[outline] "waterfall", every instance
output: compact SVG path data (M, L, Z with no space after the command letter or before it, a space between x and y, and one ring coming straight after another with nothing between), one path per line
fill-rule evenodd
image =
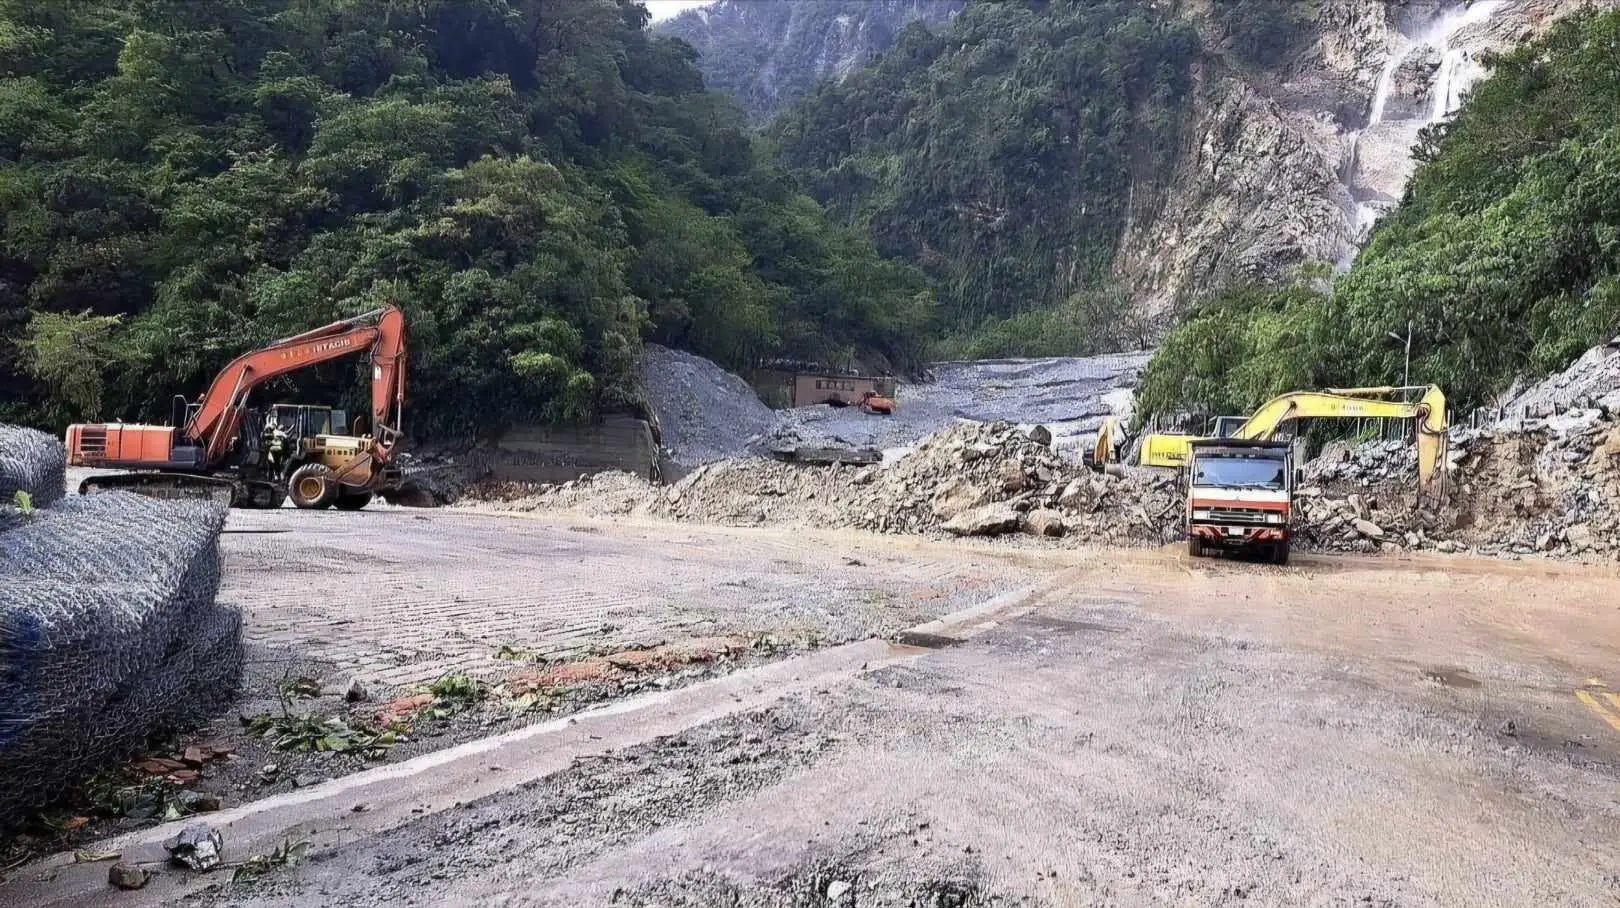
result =
M1460 48L1453 47L1451 41L1462 28L1487 22L1501 7L1506 6L1506 0L1479 0L1452 9L1435 21L1421 41L1440 51L1441 61L1431 89L1431 106L1428 122L1432 124L1443 120L1460 106L1462 93L1472 84L1473 78L1465 78L1465 69L1472 62L1469 54Z
M1367 196L1376 195L1356 180L1364 159L1361 146L1374 129L1388 120L1388 102L1395 89L1396 77L1401 66L1420 48L1431 48L1439 54L1440 62L1430 89L1430 102L1427 110L1416 117L1396 117L1407 124L1413 135L1418 128L1443 121L1460 107L1462 96L1481 72L1466 50L1452 45L1459 32L1469 27L1487 22L1499 11L1510 4L1510 0L1464 0L1450 5L1416 35L1401 34L1384 65L1376 82L1366 125L1352 135L1345 167L1347 171L1346 186L1352 191L1353 221L1359 246L1388 203ZM1396 138L1385 132L1377 137L1386 144ZM1357 190L1363 190L1363 197L1357 198Z
M1392 52L1382 71L1376 84L1368 120L1367 127L1375 126L1383 121L1389 95L1393 90L1395 76L1400 66L1410 54L1415 45L1408 43L1395 52Z

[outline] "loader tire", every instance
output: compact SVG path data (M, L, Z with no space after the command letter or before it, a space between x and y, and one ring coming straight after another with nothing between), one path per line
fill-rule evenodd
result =
M1201 540L1197 537L1188 537L1188 552L1191 557L1200 558L1205 556L1205 548Z
M1290 544L1286 541L1275 544L1271 553L1271 562L1280 566L1285 566L1289 563L1290 551Z
M296 470L288 480L288 488L289 496L298 509L323 509L332 505L338 494L338 487L330 469L322 464L306 464Z

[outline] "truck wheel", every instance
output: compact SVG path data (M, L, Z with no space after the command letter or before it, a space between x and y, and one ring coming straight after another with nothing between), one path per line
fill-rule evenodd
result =
M1284 541L1274 545L1271 553L1272 555L1271 561L1275 564L1280 565L1288 565L1290 554L1290 546L1288 542Z
M1188 542L1188 552L1191 557L1200 558L1205 556L1205 549L1201 540L1197 537L1189 537Z
M335 502L336 508L340 510L356 511L365 508L372 499L373 495L370 491L358 492L352 492L344 490L339 492Z
M295 506L301 509L322 509L332 505L338 490L330 469L321 464L307 464L295 470L288 482L289 495Z

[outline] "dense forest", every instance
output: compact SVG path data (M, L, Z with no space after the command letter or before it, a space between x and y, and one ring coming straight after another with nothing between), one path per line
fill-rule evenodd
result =
M829 79L837 79L856 71L893 45L901 27L914 20L938 31L965 7L965 0L722 0L707 7L684 12L655 26L658 31L683 39L697 50L706 85L737 100L753 122L764 123Z
M203 6L193 0L0 0L0 419L58 425L70 419L155 417L173 392L196 393L226 360L255 345L390 301L407 310L412 342L412 429L425 434L482 430L520 419L571 420L632 402L634 358L644 337L684 347L736 366L774 355L837 361L855 355L904 367L915 357L934 304L929 285L915 269L880 258L867 236L834 223L757 149L735 104L704 89L689 46L647 32L645 7L631 0L417 0L408 4L341 0L222 0ZM329 387L352 385L353 369L323 376Z
M1522 375L1540 376L1563 368L1583 350L1620 332L1620 65L1620 12L1588 12L1562 22L1543 38L1493 60L1494 69L1451 122L1427 131L1419 151L1420 165L1400 206L1383 219L1351 268L1326 291L1303 287L1238 289L1193 315L1169 335L1148 369L1138 399L1147 412L1192 408L1224 413L1246 412L1278 391L1303 387L1398 383L1403 375L1404 344L1391 339L1412 330L1412 382L1441 384L1460 406L1484 404Z
M1102 0L1092 3L973 3L939 35L915 23L905 26L892 49L861 73L824 85L767 127L786 164L804 176L817 199L848 223L870 232L883 255L918 264L937 283L940 296L939 328L947 353L1082 352L1112 318L1076 323L1073 312L1126 316L1107 282L1108 272L1134 197L1141 197L1174 166L1192 90L1191 67L1200 50L1197 31L1164 4Z
M1140 345L1155 339L1109 272L1124 225L1151 205L1185 143L1197 66L1276 67L1310 41L1316 0L1215 0L1196 27L1167 5L1128 1L971 3L947 25L910 22L872 65L814 88L757 134L733 100L706 90L693 47L652 30L637 0L222 0L200 18L195 0L0 0L0 419L56 426L75 418L155 418L173 392L195 394L226 359L261 343L390 301L407 309L413 346L412 430L425 434L477 432L521 420L576 421L635 401L634 362L644 339L686 348L736 368L774 357L909 368L922 357L1070 354ZM1243 410L1282 388L1398 380L1402 349L1387 338L1414 326L1413 380L1443 382L1460 402L1481 401L1520 374L1556 368L1620 322L1620 78L1614 69L1620 14L1587 14L1498 61L1454 122L1425 135L1418 175L1347 274L1329 285L1236 288L1171 332L1141 391L1145 409ZM357 385L352 365L275 392L322 402Z

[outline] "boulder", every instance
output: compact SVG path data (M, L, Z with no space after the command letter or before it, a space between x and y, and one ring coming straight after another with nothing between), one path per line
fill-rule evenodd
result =
M1384 536L1385 532L1382 528L1368 520L1360 518L1353 520L1353 526L1356 533L1363 537L1376 540L1380 539Z
M1015 460L1006 460L1001 463L1000 474L1003 490L1010 493L1020 491L1026 488L1028 481L1022 464Z
M989 456L995 452L996 448L992 445L981 442L970 444L961 451L961 460L968 462L973 462Z
M135 890L143 888L149 880L149 875L146 870L137 865L121 861L110 866L108 876L110 885L116 888L124 890Z
M1032 535L1051 537L1061 536L1066 532L1067 527L1063 518L1057 511L1049 509L1037 509L1032 511L1026 516L1025 525L1025 530Z
M1050 446L1053 440L1052 433L1046 427L1039 425L1035 425L1029 429L1026 434L1030 441L1043 446Z
M1594 534L1587 524L1576 524L1567 528L1564 533L1566 541L1573 550L1579 552L1591 548L1595 540Z
M1347 502L1354 512L1355 516L1363 520L1368 520L1370 517L1370 509L1365 497L1355 492L1348 496Z
M949 481L936 492L931 503L931 509L935 516L943 520L948 520L966 511L985 505L986 493L960 476Z
M993 536L1015 531L1019 528L1023 518L1019 512L1004 504L993 504L974 508L959 514L944 523L942 527L945 531L958 536Z
M1606 439L1598 450L1604 455L1608 457L1620 458L1620 427L1617 427L1609 433Z
M1078 478L1069 482L1059 495L1058 504L1063 507L1071 509L1079 509L1088 503L1090 484L1084 479Z

